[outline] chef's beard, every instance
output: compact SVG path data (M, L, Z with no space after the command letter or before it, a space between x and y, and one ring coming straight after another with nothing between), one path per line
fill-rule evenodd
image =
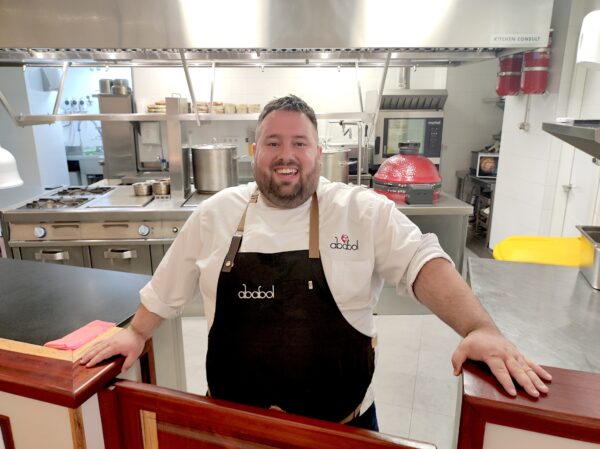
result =
M272 167L267 173L254 167L254 176L261 194L271 203L276 207L285 208L294 208L299 206L308 200L316 190L318 185L320 172L320 162L317 162L311 172L304 178L301 171L298 183L294 185L292 190L288 190L288 186L277 184L272 174ZM295 164L286 164L289 166L301 169ZM273 165L282 165L281 162Z

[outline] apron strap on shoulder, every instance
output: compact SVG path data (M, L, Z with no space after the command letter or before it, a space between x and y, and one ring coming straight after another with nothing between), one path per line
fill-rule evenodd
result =
M230 272L234 264L234 260L241 245L244 229L246 216L249 204L252 203L256 203L259 195L258 187L252 194L250 198L249 203L247 204L239 223L236 231L231 241L230 246L222 266L222 272Z
M317 259L320 257L319 248L319 210L318 199L315 191L312 197L310 215L309 238L309 259Z

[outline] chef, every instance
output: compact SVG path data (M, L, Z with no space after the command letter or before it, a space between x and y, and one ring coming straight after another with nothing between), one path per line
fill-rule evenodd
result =
M464 338L451 358L456 375L467 358L486 362L508 394L517 395L512 378L534 398L549 390L542 380L552 379L545 370L522 355L497 329L493 322L456 270L434 234L424 234L387 199L365 188L320 179L321 154L314 111L301 98L291 95L267 103L258 120L252 167L256 182L223 190L202 203L189 218L150 281L141 291L141 304L128 329L94 346L80 361L88 367L119 353L126 357L123 370L130 368L161 321L176 316L199 288L209 329L206 365L209 393L213 397L378 430L372 384L378 340L372 314L385 281L394 284L398 292L418 299Z

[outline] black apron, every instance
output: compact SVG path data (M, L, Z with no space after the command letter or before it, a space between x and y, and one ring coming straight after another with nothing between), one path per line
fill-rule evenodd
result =
M318 250L318 200L314 193L311 206L309 251L303 250L270 254L260 253L238 253L242 238L246 211L243 215L224 262L218 283L215 316L209 335L206 365L209 390L212 397L265 408L274 407L292 413L337 422L346 422L357 416L362 401L371 382L374 370L374 350L371 338L358 331L346 321L333 298L325 277ZM258 196L255 191L249 203L256 203Z

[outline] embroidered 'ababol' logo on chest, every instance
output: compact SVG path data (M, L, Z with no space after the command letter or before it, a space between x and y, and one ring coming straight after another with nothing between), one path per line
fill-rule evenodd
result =
M335 241L330 243L330 249L338 249L350 251L354 251L359 249L359 243L357 239L355 243L351 243L348 235L343 233L340 237L334 236Z

